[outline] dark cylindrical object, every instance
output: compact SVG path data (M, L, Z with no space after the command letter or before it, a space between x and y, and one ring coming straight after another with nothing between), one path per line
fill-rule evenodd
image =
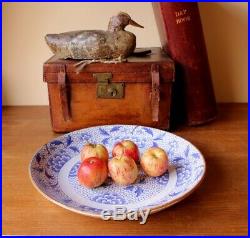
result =
M153 7L157 24L159 31L161 40L163 47L167 52L176 62L176 83L173 107L175 116L179 118L185 116L189 125L199 125L215 119L217 114L215 97L211 77L205 42L202 27L198 6L197 2L162 2L158 3L153 3Z

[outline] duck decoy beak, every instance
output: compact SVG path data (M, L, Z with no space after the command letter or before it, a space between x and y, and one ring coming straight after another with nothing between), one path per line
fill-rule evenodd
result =
M129 25L131 25L136 27L145 28L133 20L131 18L129 21Z

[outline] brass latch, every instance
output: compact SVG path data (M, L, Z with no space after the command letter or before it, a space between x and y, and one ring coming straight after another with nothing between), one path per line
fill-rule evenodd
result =
M113 99L123 98L124 96L124 83L113 83L111 82L112 78L112 73L97 73L93 74L93 76L97 81L97 93L96 91L97 98L115 98Z

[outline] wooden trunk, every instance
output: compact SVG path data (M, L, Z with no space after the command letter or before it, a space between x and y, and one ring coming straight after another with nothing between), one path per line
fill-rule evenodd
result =
M80 73L77 73L74 64L78 62L74 60L63 60L53 57L44 64L44 80L48 85L49 101L52 127L55 132L66 132L86 127L99 125L112 124L126 124L150 126L163 129L169 129L172 84L174 80L174 62L163 53L160 48L152 48L152 55L141 57L130 57L127 62L114 64L100 63L95 63L87 65Z

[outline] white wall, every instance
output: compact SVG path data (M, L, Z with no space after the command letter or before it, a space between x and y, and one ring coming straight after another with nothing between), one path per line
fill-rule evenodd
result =
M46 84L42 82L42 65L51 55L50 51L44 41L44 36L48 33L56 33L73 30L86 29L106 29L110 17L120 11L128 12L138 23L144 25L145 29L129 27L127 29L133 32L137 35L137 47L161 46L155 22L151 5L149 2L139 3L119 2L121 3L3 3L3 105L44 105L48 104L47 92ZM217 100L221 102L247 102L247 33L248 29L247 22L247 3L200 3L200 7L211 67Z
M209 58L217 100L223 102L248 102L248 23L248 3L223 3L204 3L200 4L200 11L202 20Z

